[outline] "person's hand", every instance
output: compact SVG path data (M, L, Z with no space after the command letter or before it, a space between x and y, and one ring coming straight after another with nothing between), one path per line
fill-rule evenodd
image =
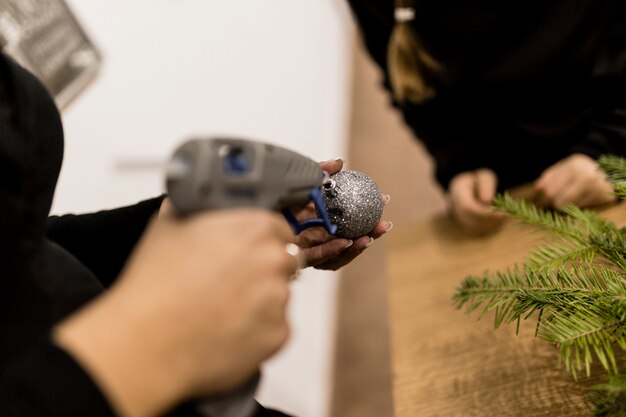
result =
M237 386L258 371L261 362L278 350L289 336L285 308L289 297L289 277L295 274L299 261L285 249L295 237L281 216L264 210L244 209L200 213L183 220L175 217L166 201L157 218L151 223L117 283L110 291L58 326L54 333L55 341L78 359L100 385L122 415L134 416L157 415L182 400L227 390Z
M381 219L377 226L368 234L351 240L330 235L321 227L308 228L296 237L296 241L302 250L305 261L304 267L312 266L317 269L328 270L336 270L350 263L377 239L392 228L393 224L387 220ZM343 161L338 159L320 163L321 168L331 175L343 169ZM295 215L300 221L317 217L313 203L312 202ZM386 205L391 197L387 195L382 196Z
M534 203L541 207L549 207L559 209L568 204L573 204L582 208L602 205L614 202L616 197L612 195L613 187L600 170L596 161L587 155L581 154L573 154L568 157L547 168L533 184L535 195Z
M504 215L493 210L492 202L496 194L497 186L497 177L494 171L484 168L473 171L468 171L457 174L451 181L448 190L448 194L451 214L464 231L473 235L483 235L495 230L503 223Z

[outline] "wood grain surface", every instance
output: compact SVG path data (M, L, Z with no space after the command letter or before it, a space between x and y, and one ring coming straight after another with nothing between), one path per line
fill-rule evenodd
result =
M393 402L395 417L469 416L588 416L593 414L586 398L590 386L597 382L602 373L597 371L589 378L583 377L577 382L558 364L558 348L534 337L536 320L532 319L522 323L518 336L515 324L493 329L493 315L487 315L478 322L476 313L469 316L454 307L451 300L455 290L466 276L503 270L522 260L545 235L532 231L529 227L509 222L493 235L480 238L467 237L444 214L425 221L396 225L393 235L389 235L388 268ZM626 205L620 204L600 211L601 215L621 226L626 223Z

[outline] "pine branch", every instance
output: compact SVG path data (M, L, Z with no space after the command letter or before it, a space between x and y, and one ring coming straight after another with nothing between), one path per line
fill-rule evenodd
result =
M588 265L592 264L596 257L597 249L594 244L577 242L569 242L565 241L561 246L555 246L554 243L547 243L540 246L530 254L526 262L527 267L537 271L544 270L553 270L561 267L565 265Z
M510 274L506 273L499 273L500 281L496 283L493 282L486 276L482 278L474 277L467 277L463 282L453 297L453 301L458 309L466 307L466 314L470 314L483 305L482 311L479 315L478 319L482 318L485 314L492 310L506 305L515 300L520 285L523 285L523 281L518 279L519 275L514 273ZM496 329L499 325L498 319L496 319Z
M507 213L509 217L519 222L550 233L551 241L544 243L532 252L521 267L516 264L513 269L481 277L466 277L453 296L454 305L468 314L481 309L478 319L490 312L494 312L494 327L498 328L503 323L519 322L538 312L536 336L559 347L560 360L575 378L583 368L589 376L593 361L597 359L610 377L608 382L594 387L593 403L596 407L596 416L626 416L626 375L621 373L626 349L626 227L618 228L612 223L602 219L594 212L569 205L558 212L541 210L529 202L514 199L506 194L495 197L494 207ZM598 163L614 186L615 195L626 199L626 158L604 155Z
M624 236L624 229L619 229L614 226L612 228L608 227L596 234L590 236L589 240L592 245L596 246L598 251L602 256L602 257L616 266L623 271L626 271L626 240Z
M588 376L590 373L590 366L596 356L607 372L616 373L618 369L614 351L616 347L622 350L626 349L626 335L624 331L624 321L620 319L616 313L617 307L612 299L603 295L594 297L584 298L567 303L565 308L558 309L548 316L544 315L542 321L538 327L537 337L558 345L561 353L561 358L566 368L576 378L578 370L585 369Z
M494 328L500 327L503 323L507 324L527 318L537 311L541 314L537 327L536 336L559 346L565 367L576 377L579 370L584 369L589 373L593 358L597 357L607 371L616 372L617 366L615 359L614 344L626 351L626 292L623 275L618 271L600 266L593 268L578 266L549 271L544 269L534 270L527 268L522 273L517 266L514 270L496 273L492 279L487 275L482 278L466 277L452 299L458 309L466 307L466 315L482 307L478 320L491 311L495 311Z
M506 212L509 217L523 224L532 226L539 230L547 231L554 239L533 252L530 257L529 266L536 267L552 268L570 262L586 263L592 261L597 253L620 268L626 270L626 230L617 228L614 224L601 218L594 212L590 210L584 210L572 205L568 205L562 209L562 213L543 210L524 200L517 200L506 194L496 196L494 203L495 208Z
M533 226L539 230L544 230L552 233L556 235L576 240L582 243L586 240L586 235L585 230L581 230L580 225L575 222L573 218L569 217L565 217L555 212L541 210L531 203L525 200L516 200L507 193L496 195L493 204L494 208L505 211L509 217L523 224ZM589 221L590 224L594 222Z
M626 159L622 157L614 155L603 155L598 159L598 163L600 167L606 174L609 181L614 182L626 182Z
M613 184L615 195L622 199L626 198L626 159L624 158L613 155L603 155L597 160L600 167L607 175L608 180Z
M614 195L619 198L623 200L624 199L626 199L626 183L622 182L618 182L620 183L615 183L613 184L614 190Z
M591 396L591 401L595 407L595 411L594 415L599 417L616 416L626 416L626 375L621 374L609 377L607 382L593 386L593 392Z
M599 266L589 269L582 267L559 268L555 270L525 268L523 272L517 265L512 269L502 272L497 272L491 277L487 273L481 278L472 276L466 277L453 296L454 305L460 309L467 305L466 313L469 314L486 301L493 299L495 303L502 302L528 291L559 292L574 292L595 293L607 295L607 288L614 288L610 294L626 297L626 290L624 290L624 277L619 272L612 269ZM624 291L618 292L619 288Z
M527 317L535 311L550 307L556 309L563 308L574 302L580 303L582 299L595 298L604 295L605 284L597 280L589 280L581 279L574 274L568 274L565 269L557 272L542 270L538 271L526 270L522 273L518 268L502 272L497 272L492 279L487 275L481 278L471 276L466 278L453 296L453 301L457 309L465 308L466 314L470 314L482 306L478 319L480 319L489 312L495 310L495 325L496 329L503 323L509 323Z

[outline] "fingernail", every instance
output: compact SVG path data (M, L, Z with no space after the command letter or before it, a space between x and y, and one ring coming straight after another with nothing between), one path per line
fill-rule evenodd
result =
M391 198L392 197L388 194L384 194L383 196L383 200L384 204L386 204L390 202Z
M374 242L374 238L371 238L371 236L368 242L364 247L364 249L369 247Z
M392 230L393 226L394 226L392 222L388 221L390 222L386 222L388 223L388 227L385 230L385 232L390 232L388 231Z
M322 163L339 162L337 161L345 162L345 159L342 157L336 157L338 158L331 159L324 161L320 162Z
M353 244L353 240L348 240L345 246L344 245L344 249L346 249L352 246Z

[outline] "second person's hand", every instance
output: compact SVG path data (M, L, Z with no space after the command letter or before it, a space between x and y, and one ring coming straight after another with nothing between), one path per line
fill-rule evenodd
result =
M497 186L497 177L494 171L484 168L478 170L459 173L451 180L448 191L450 213L464 231L471 235L483 235L495 231L502 223L505 216L492 208L492 202L496 194Z
M539 206L559 209L568 204L573 204L583 208L604 205L615 201L615 196L612 195L613 187L604 174L600 170L597 162L587 155L581 154L573 154L545 170L533 185L535 192L535 203Z

